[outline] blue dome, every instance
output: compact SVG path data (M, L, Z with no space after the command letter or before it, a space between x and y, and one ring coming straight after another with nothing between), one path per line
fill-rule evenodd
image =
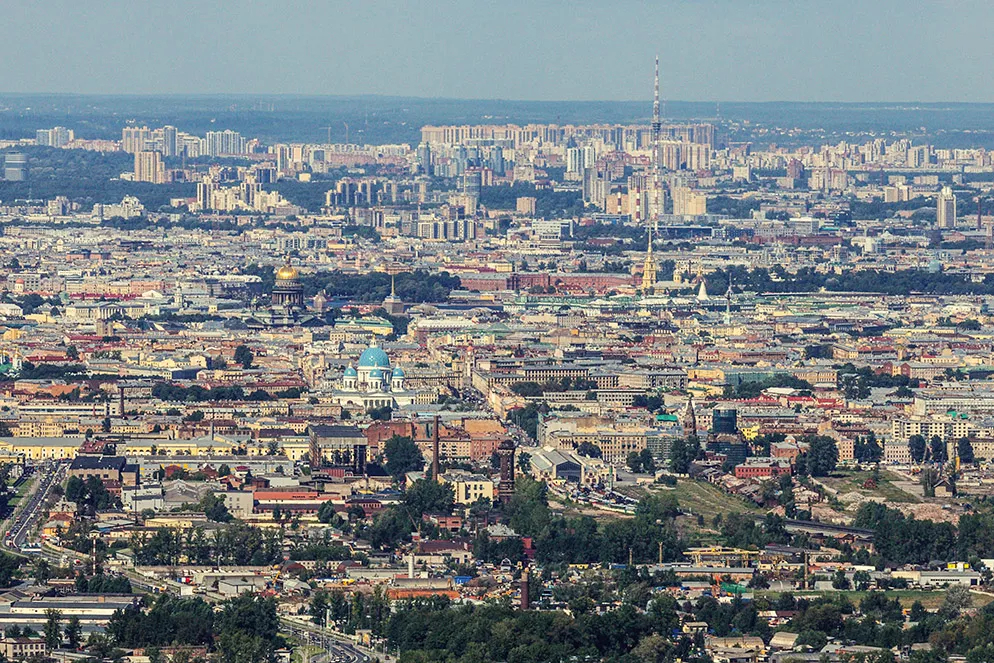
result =
M360 356L358 364L359 368L370 368L374 367L383 368L390 368L390 362L386 353L378 347L373 346L364 350Z
M350 365L346 369L344 373L344 377L357 377L358 374L355 368Z
M369 374L370 379L382 379L384 375L383 371L378 368L374 368Z
M398 367L394 368L393 371L393 377L404 377L405 375L404 371L398 366Z

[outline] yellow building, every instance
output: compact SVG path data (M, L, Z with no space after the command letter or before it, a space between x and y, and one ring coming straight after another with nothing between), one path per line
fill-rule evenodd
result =
M493 500L494 496L494 483L492 479L483 475L473 474L465 471L455 470L440 475L440 480L453 487L456 503L466 505L471 504L481 498Z
M212 438L208 437L189 439L176 439L160 438L132 439L128 440L126 449L123 453L128 456L153 456L157 455L172 456L184 455L195 456L230 455L233 448L239 447L238 443L219 436Z
M72 459L76 457L78 449L83 442L82 438L50 437L10 437L0 439L0 454L6 454L21 455L28 460L63 459Z

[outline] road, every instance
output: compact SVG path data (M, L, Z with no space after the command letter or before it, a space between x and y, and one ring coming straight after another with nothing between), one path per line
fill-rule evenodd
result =
M326 658L314 662L317 663L365 663L371 660L370 655L346 639L348 637L331 630L322 628L314 624L304 621L281 616L280 622L283 632L298 638L302 641L324 648L327 654Z
M47 462L37 468L39 482L34 491L27 496L25 503L19 506L15 517L8 530L5 542L7 547L19 550L25 543L29 534L43 513L44 507L53 487L62 483L65 479L69 466L66 462Z

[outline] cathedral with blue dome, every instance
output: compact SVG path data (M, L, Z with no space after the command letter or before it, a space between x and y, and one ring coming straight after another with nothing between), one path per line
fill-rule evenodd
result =
M388 354L374 341L361 354L355 367L350 363L344 372L340 386L334 393L334 398L337 403L345 407L361 407L365 409L388 407L394 408L401 407L417 402L419 392L408 390L405 386L405 373L400 367L392 367Z

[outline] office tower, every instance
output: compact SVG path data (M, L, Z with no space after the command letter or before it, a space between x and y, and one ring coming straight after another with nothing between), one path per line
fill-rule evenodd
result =
M23 181L27 179L27 160L26 155L19 153L7 153L4 159L4 179L8 181Z
M165 171L161 153L157 151L140 151L135 154L134 169L134 181L141 182L148 182L156 184L164 183L165 179Z
M151 138L151 132L148 127L124 127L122 130L122 151L133 154L142 151L146 149L146 144Z
M937 227L941 229L954 228L956 223L956 197L950 187L943 187L937 199Z

